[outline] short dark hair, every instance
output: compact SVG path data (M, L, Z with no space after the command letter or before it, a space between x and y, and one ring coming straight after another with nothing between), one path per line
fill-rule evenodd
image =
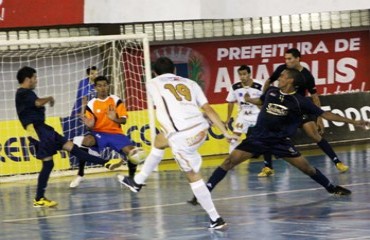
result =
M102 81L106 81L109 85L110 83L110 82L106 76L99 76L95 78L94 81L94 85L97 85L97 82Z
M33 68L28 66L25 66L18 70L18 71L16 76L19 83L20 84L22 84L26 78L32 78L33 76L36 72L37 71Z
M293 57L298 58L298 57L301 58L301 54L299 50L296 48L291 48L289 49L284 53L288 54L292 54Z
M284 71L288 71L287 72L289 78L293 78L294 81L293 84L295 87L300 87L304 85L304 78L302 74L299 70L291 68L288 68Z
M90 66L92 67L89 66L86 70L86 74L89 75L90 75L91 70L97 70L97 67L95 66Z
M249 66L245 65L241 65L238 69L238 73L240 71L246 70L248 73L249 75L251 72L251 70Z
M157 75L161 75L167 73L174 73L175 69L175 66L172 60L166 57L161 57L157 59L153 65L153 70Z

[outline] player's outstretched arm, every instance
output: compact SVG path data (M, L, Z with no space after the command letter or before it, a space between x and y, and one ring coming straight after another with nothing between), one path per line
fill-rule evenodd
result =
M239 137L233 134L229 134L227 130L224 125L219 116L209 104L204 104L202 107L202 108L204 112L207 116L213 123L217 128L219 128L224 135L228 140L236 139L240 138Z
M325 112L320 116L327 120L332 121L343 122L352 124L358 127L362 127L362 128L366 129L370 127L370 122L362 120L356 120L340 116L341 115L334 114L330 112Z
M52 108L54 105L55 100L53 100L55 99L51 96L43 98L38 98L35 102L36 107L41 107L48 103L49 103Z

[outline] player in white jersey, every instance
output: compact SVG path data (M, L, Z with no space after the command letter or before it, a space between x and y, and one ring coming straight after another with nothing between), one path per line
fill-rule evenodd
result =
M229 124L231 118L235 103L239 104L238 105L238 112L237 116L233 125L233 131L236 135L240 136L244 133L246 134L249 127L253 127L257 121L257 117L260 111L260 109L255 105L245 102L244 97L247 93L255 98L259 98L262 94L262 90L263 86L262 82L260 82L251 78L251 70L249 66L243 65L238 68L238 74L241 82L234 83L231 87L228 94L226 100L228 103L228 107L226 123ZM239 143L238 141L232 141L230 144L229 153L231 153Z
M134 192L138 192L155 165L159 163L158 159L166 145L171 148L175 159L181 169L186 175L192 190L198 201L208 214L211 222L209 228L212 229L222 229L226 227L226 223L219 215L213 203L210 193L201 176L200 171L202 160L201 156L197 150L203 144L206 139L209 126L208 122L203 116L202 109L207 117L220 129L227 139L237 139L237 136L228 134L227 130L218 115L208 103L207 99L200 87L195 81L174 75L175 69L175 65L169 58L161 57L155 63L153 67L155 73L157 77L147 82L147 91L156 108L156 116L163 132L158 135L154 143L154 148L161 145L161 149L155 149L158 154L153 158L153 148L142 168L146 173L139 172L138 177L142 183L135 182L137 178L132 178L124 176L118 177L120 182ZM161 140L162 144L158 144Z
M208 129L209 125L199 108L201 106L208 103L208 101L198 84L194 81L174 75L175 74L167 73L161 75L158 77L151 80L147 83L147 88L150 96L151 96L156 107L156 115L157 119L161 125L162 130L168 138L174 133L192 129L194 128L201 129Z

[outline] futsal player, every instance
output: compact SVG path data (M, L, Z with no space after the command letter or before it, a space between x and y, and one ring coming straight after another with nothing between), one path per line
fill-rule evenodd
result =
M107 77L103 76L99 76L94 79L94 86L97 96L89 101L86 106L85 115L83 119L84 124L92 131L85 136L84 136L78 144L85 147L92 147L96 146L98 152L102 152L107 147L119 153L123 154L127 157L131 155L130 153L143 150L136 147L127 136L123 134L121 126L122 125L126 124L128 114L125 106L120 98L115 95L109 94L110 83ZM71 182L70 187L77 187L83 179L84 169L79 169L77 177ZM129 170L129 176L133 178L137 168L137 165L128 160L127 162ZM140 154L142 158L145 158L144 154Z
M92 156L82 150L55 131L51 126L45 124L45 105L48 104L53 108L55 100L52 96L40 98L34 92L38 82L36 69L26 66L18 70L16 77L20 86L17 90L15 100L18 117L23 127L27 132L29 141L34 148L37 158L42 160L42 168L39 174L37 185L37 191L33 203L33 207L53 207L57 205L57 202L46 198L45 196L45 192L50 174L54 166L53 155L57 153L58 150L67 150L78 158L97 164L101 164L110 169L115 168L118 163L117 160L106 161L98 157Z
M317 91L314 78L309 70L301 65L300 61L301 59L301 54L299 50L295 48L291 48L286 51L284 56L285 60L285 64L280 65L266 82L264 88L266 89L272 83L278 79L280 75L285 69L290 68L296 69L300 71L304 78L304 81L302 85L297 88L297 93L303 96L310 95L314 104L319 107L321 106L319 95ZM335 152L331 146L326 139L321 136L324 132L324 128L323 123L321 118L311 114L304 114L302 118L302 127L307 136L309 136L319 147L331 160L335 165L338 170L342 173L348 171L349 167L342 162L340 160ZM259 174L259 176L269 176L273 174L273 168L271 159L264 162L265 166Z
M299 70L293 69L284 69L280 75L279 80L279 87L271 87L259 98L251 98L246 94L245 101L258 105L262 105L261 110L255 127L248 137L241 142L235 149L213 173L207 183L208 190L212 191L221 180L226 176L227 172L244 161L251 158L256 158L265 153L269 153L283 159L311 178L326 189L330 194L345 195L350 195L351 191L343 187L334 184L316 168L310 165L308 161L304 158L296 148L290 139L295 133L301 122L302 116L306 114L311 114L331 121L344 122L352 124L356 126L365 128L370 126L370 123L362 120L354 120L337 115L330 112L325 112L320 108L315 105L307 98L297 92L296 88L302 84L303 77Z
M156 107L156 117L160 124L165 138L162 147L166 147L166 139L180 168L185 174L192 190L194 194L198 199L199 203L208 214L210 219L209 229L225 229L226 223L219 214L214 205L210 193L205 184L200 173L202 159L197 150L206 140L209 124L200 110L200 107L209 118L222 132L227 139L237 139L236 135L229 135L218 115L208 103L208 101L199 85L194 81L175 75L175 65L169 58L163 57L159 57L154 64L153 68L157 76L146 84L149 96ZM133 178L122 176L118 178L120 182L134 192L140 191L142 184L137 183ZM148 176L141 175L141 180Z

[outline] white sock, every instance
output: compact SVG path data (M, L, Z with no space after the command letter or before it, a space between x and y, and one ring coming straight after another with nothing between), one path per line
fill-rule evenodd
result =
M220 217L215 207L211 197L211 194L205 184L203 180L202 179L192 183L190 183L190 185L194 195L199 203L208 214L211 220L214 221L218 218Z
M164 154L164 150L158 149L153 147L150 152L146 159L147 160L145 160L140 172L136 176L135 174L134 181L138 184L143 184L146 182L145 181L151 173L158 165L162 159Z
M229 149L229 153L230 153L239 145L239 141L237 140L233 140L230 142Z

